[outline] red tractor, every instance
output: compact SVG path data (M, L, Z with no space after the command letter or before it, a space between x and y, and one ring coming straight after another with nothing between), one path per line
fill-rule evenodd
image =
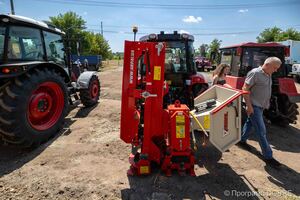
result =
M200 71L204 72L206 69L209 73L209 71L214 70L215 67L213 66L211 61L208 59L204 57L196 57L195 60L196 66L198 71Z
M166 53L165 54L165 79L167 80L169 87L169 94L166 98L165 102L172 103L176 100L180 100L180 102L189 105L190 108L193 107L193 99L204 91L208 88L208 82L202 74L198 73L195 65L194 58L194 46L193 48L194 36L187 34L180 34L176 31L172 34L165 34L162 30L159 34L153 34L147 35L141 38L140 37L140 41L149 42L165 42Z
M88 106L94 106L98 101L100 93L100 83L96 72L86 72L80 73L80 69L76 66L72 66L70 62L70 55L62 40L63 32L49 24L24 17L13 15L0 15L0 138L6 142L26 147L39 144L47 140L58 132L61 127L68 112L69 105L80 99L83 105Z
M289 70L285 64L285 56L288 56L289 52L289 47L276 43L245 43L221 48L221 63L229 64L231 68L230 76L227 76L226 80L228 84L237 89L241 89L244 83L245 77L251 69L261 66L266 58L271 56L275 56L281 59L282 64L279 70L273 74L272 79L273 83L272 88L272 94L270 108L264 112L267 119L274 123L282 126L286 126L291 123L296 123L298 113L297 109L298 107L296 103L300 101L300 95L297 91L293 79L287 78Z

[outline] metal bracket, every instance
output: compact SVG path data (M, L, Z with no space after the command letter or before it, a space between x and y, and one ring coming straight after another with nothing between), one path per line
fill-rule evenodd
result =
M157 53L159 57L160 55L160 53L163 47L164 47L163 43L159 42L161 43L159 43L154 47L157 48Z
M144 98L147 99L149 97L157 97L157 94L151 94L147 91L145 91L140 95Z

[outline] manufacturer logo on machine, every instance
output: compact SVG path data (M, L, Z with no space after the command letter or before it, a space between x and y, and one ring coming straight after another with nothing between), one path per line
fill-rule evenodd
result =
M130 59L130 78L129 83L132 84L133 84L133 80L134 68L134 50L131 50Z

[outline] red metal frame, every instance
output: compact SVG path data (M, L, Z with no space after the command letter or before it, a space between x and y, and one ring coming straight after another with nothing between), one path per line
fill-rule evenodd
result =
M226 79L226 84L230 85L233 88L239 89L241 90L244 84L245 78L247 77L237 77L228 75L224 78Z
M277 43L273 42L267 43L262 43L246 42L248 43L243 43L230 46L222 47L220 49L234 48L243 47L287 47L287 46Z
M179 101L178 101L173 105L168 106L169 118L170 119L169 126L169 131L167 135L166 140L167 148L165 157L162 163L162 170L167 174L165 175L170 176L173 169L175 169L181 174L188 172L191 176L195 176L194 167L194 163L195 161L193 153L191 149L190 138L190 126L189 109L185 104L181 105Z
M195 175L194 170L194 157L191 150L190 143L190 133L189 108L185 105L180 105L180 101L174 105L170 105L167 109L163 109L163 98L168 90L164 77L165 46L163 43L151 42L135 42L125 41L125 47L123 75L120 137L124 142L132 144L133 150L129 158L131 166L128 175L145 175L151 173L151 161L161 165L162 169L170 176L172 169L176 169L180 172L187 171L192 175ZM138 66L141 57L146 58L142 61L146 66L145 74L141 74ZM180 127L185 133L184 137L178 137L178 131ZM164 47L159 50L158 48L162 43ZM180 160L174 163L174 159ZM179 117L183 122L178 121Z

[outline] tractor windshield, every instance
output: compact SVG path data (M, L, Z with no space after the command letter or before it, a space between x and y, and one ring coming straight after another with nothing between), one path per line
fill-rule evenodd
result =
M166 49L165 64L165 72L168 73L185 73L189 70L187 70L186 57L186 52L185 43L181 42L168 42L167 45Z
M4 27L0 27L0 61L4 60L3 59L4 49L5 33L6 28Z
M279 58L283 61L284 61L284 58L282 57L284 54L284 49L282 48L275 48L277 47L272 48L268 47L269 48L256 48L250 47L252 48L244 48L243 52L242 63L241 71L245 73L244 74L245 76L247 72L254 68L256 68L263 65L263 64L267 57L275 56ZM279 70L277 74L279 75L279 74L283 73L283 70Z
M32 60L34 61L39 60L43 60L43 56L44 56L42 43L41 34L40 30L32 28L17 26L10 26L9 31L8 53L7 55L8 59L9 60Z

